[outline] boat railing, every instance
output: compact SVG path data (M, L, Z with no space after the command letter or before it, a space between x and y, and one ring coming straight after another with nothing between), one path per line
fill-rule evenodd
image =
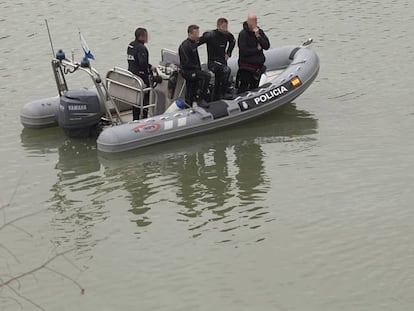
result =
M110 108L107 103L107 97L108 91L106 87L102 82L99 72L91 66L88 60L84 60L80 63L72 61L66 58L63 53L63 57L58 59L54 57L51 62L58 91L59 96L63 96L66 91L67 93L68 89L66 80L65 75L72 73L78 70L80 70L88 75L92 80L98 95L101 105L105 107L107 117L111 122L113 124L122 123L119 111L115 103L111 102L114 107L116 114L115 119L111 112Z
M106 88L108 92L108 95L112 100L119 110L124 110L121 104L125 104L130 107L137 107L140 111L140 116L142 119L144 110L148 108L150 116L156 108L157 101L156 97L156 93L152 87L146 87L144 81L139 77L125 69L118 67L114 67L113 69L108 71L106 75ZM144 98L146 94L149 94L149 103L144 103Z
M164 74L171 75L175 70L177 73L176 84L174 89L174 93L169 95L171 99L182 98L185 96L186 87L186 83L181 73L180 68L180 60L179 56L177 52L166 48L162 48L161 51L161 58L160 65L163 70Z

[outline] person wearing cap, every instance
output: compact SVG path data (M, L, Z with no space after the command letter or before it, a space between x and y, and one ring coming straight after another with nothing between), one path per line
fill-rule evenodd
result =
M199 30L199 26L195 25L190 25L187 29L188 38L183 41L179 47L179 52L180 64L183 76L186 81L186 92L185 99L188 106L192 106L194 101L197 99L199 104L202 99L207 100L207 91L210 78L210 74L201 70L201 66L198 52Z
M224 97L228 84L231 70L227 65L227 61L230 57L235 46L235 39L232 33L228 31L228 20L225 18L219 18L217 21L217 28L211 31L205 32L199 40L199 45L206 43L207 45L208 63L208 67L215 75L215 86L213 96L213 100L217 100Z
M157 70L149 62L149 54L148 50L145 45L148 41L148 33L146 29L140 27L135 30L135 40L129 43L127 50L128 71L136 75L142 79L145 84L144 88L145 87L152 87L152 71ZM143 116L140 116L140 109L133 106L132 108L133 116L133 120L137 120L141 118L139 117L146 118L148 115L148 109L143 109ZM149 93L146 93L144 97L144 106L149 104Z
M238 62L239 68L236 79L238 87L238 93L242 93L248 90L254 89L258 87L261 75L265 70L265 56L263 52L264 50L268 50L270 46L269 40L262 29L259 28L257 22L257 16L254 14L249 14L246 21L243 24L243 28L238 37L239 57Z

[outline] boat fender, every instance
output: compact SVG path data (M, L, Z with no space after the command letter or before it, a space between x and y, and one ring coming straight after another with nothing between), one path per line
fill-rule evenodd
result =
M180 99L175 99L177 100L173 101L166 111L166 113L176 112L182 110L186 108L186 106L185 101L184 101Z
M293 49L290 54L289 57L290 60L293 60L295 55L296 54L299 49L300 51L300 47L297 47Z

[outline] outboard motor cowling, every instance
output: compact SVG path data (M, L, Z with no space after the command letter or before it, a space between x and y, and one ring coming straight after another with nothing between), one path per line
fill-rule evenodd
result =
M70 137L82 137L97 136L97 127L100 120L104 113L101 107L97 93L93 91L84 89L86 90L68 90L60 99L58 118L59 126L63 128L66 134Z

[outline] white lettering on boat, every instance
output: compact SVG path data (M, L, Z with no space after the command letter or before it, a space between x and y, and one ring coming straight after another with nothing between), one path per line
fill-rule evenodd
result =
M83 104L84 105L68 105L68 110L71 111L87 110L87 105Z
M280 87L273 89L255 98L254 99L255 104L257 105L261 103L264 103L285 93L286 92L288 92L288 89L284 86L280 86Z

